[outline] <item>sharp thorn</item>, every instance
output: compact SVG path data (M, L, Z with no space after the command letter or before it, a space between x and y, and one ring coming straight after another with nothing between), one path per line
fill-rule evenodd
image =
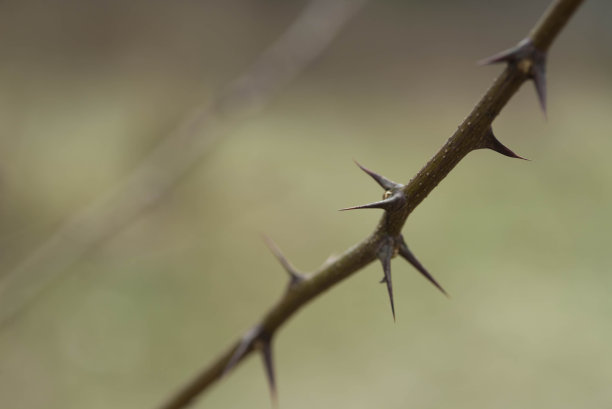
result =
M514 59L517 51L515 47L511 49L505 50L499 53L494 55L478 61L478 65L488 65L508 62Z
M240 361L247 353L252 347L255 340L260 336L261 332L261 328L259 325L250 329L242 338L239 344L236 348L230 359L224 368L222 376L224 376L232 370Z
M290 288L298 284L304 280L304 276L297 271L289 262L284 256L278 247L268 236L262 235L262 238L270 250L280 263L283 267L290 277Z
M389 203L389 199L385 200L368 204L339 209L339 211L343 211L361 209L381 209L386 210L390 207L388 201Z
M502 63L511 63L515 62L524 58L529 58L533 52L534 48L530 40L528 38L523 40L516 46L496 54L490 57L483 59L478 62L479 65L486 65Z
M416 258L413 254L409 249L402 238L399 249L399 254L406 260L415 268L429 281L437 288L446 296L449 297L448 293L442 287L435 279L423 266Z
M505 156L525 160L530 160L525 158L518 155L514 152L501 143L495 136L491 128L487 132L487 148L499 153Z
M265 339L267 340L262 340L261 345L262 358L269 386L271 397L273 403L273 407L278 408L278 398L276 384L272 350L271 342L271 338Z
M391 244L388 243L383 245L379 251L378 258L380 259L383 269L384 273L384 277L381 283L386 283L393 317L394 323L396 320L392 283L391 270L391 260L393 253L393 248Z
M398 191L392 196L377 202L372 203L368 204L339 209L341 211L360 209L373 209L373 208L386 210L387 211L393 210L401 207L404 203L404 197L402 192Z
M356 161L354 161L357 166L366 173L374 179L382 188L386 190L390 190L398 188L402 186L402 185L392 181L366 168L360 164Z

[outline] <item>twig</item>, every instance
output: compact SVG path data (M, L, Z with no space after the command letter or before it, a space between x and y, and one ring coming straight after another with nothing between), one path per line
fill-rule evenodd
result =
M110 191L72 217L39 247L29 254L26 259L0 279L0 328L4 327L29 305L55 280L86 253L117 233L148 208L158 202L169 189L208 152L210 148L227 130L230 123L261 110L276 93L294 79L320 55L354 14L365 4L366 0L313 0L281 36L259 56L258 60L242 75L224 89L218 98L206 107L196 108L173 133L164 138L136 169Z
M271 368L271 340L283 324L299 309L334 285L377 259L381 260L393 310L390 262L394 255L400 254L414 265L429 279L441 289L409 251L400 233L408 216L423 200L469 152L479 149L490 149L510 157L521 158L497 140L492 131L491 124L496 116L524 82L530 79L534 81L541 104L545 108L545 68L546 54L552 42L583 0L555 0L525 40L516 47L484 61L488 63L506 62L507 66L464 121L441 149L407 185L398 184L362 167L384 190L383 200L366 205L351 208L380 208L384 210L383 216L372 234L309 276L304 276L294 285L289 286L280 299L257 324L223 353L166 403L161 405L159 409L179 409L188 406L191 401L241 362L255 349L262 349L270 384L274 387L274 375Z

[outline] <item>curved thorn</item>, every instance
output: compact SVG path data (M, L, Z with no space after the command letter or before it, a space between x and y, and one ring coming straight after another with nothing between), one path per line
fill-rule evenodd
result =
M393 248L391 244L384 244L379 251L378 257L381 262L383 269L384 273L384 277L381 281L381 283L386 283L389 296L392 313L394 321L394 323L396 319L394 305L394 301L392 284L391 269L391 260L393 253Z
M261 335L261 327L258 325L249 330L242 338L239 344L228 362L224 368L222 376L224 376L231 371L236 364L242 359L253 345L254 341Z
M285 270L290 276L290 288L298 284L304 280L304 276L297 271L289 262L284 256L276 244L267 236L262 234L262 238L270 250L280 263Z
M486 148L490 149L503 155L508 157L520 159L529 161L530 160L518 155L501 143L495 136L491 127L487 132L487 144Z
M399 254L406 260L415 268L428 280L436 287L446 296L449 297L449 295L435 279L423 266L416 258L413 254L409 249L402 238L399 249Z
M278 407L278 400L273 359L271 342L271 338L261 341L261 346L262 358L269 386L271 397L273 403L273 407Z
M402 186L402 185L392 181L366 168L360 164L356 161L354 161L357 166L366 173L374 179L383 189L387 190L391 190Z

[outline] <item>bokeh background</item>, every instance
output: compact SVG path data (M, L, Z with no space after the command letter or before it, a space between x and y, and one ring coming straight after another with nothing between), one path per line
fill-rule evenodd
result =
M262 113L231 123L228 131L163 199L66 270L20 314L0 329L0 407L10 409L154 408L252 325L283 292L287 277L259 238L261 232L273 238L296 266L308 272L369 234L381 214L375 211L339 213L335 209L379 199L380 189L352 163L353 158L397 181L407 182L449 137L502 68L476 66L476 61L520 41L539 17L549 1L378 1L370 2L307 71L282 91ZM379 265L371 265L310 304L283 328L275 344L281 408L548 408L605 407L612 403L612 255L610 251L612 192L612 48L611 3L587 0L554 45L549 56L549 120L541 115L531 83L523 87L493 124L499 139L532 162L512 160L488 151L472 152L411 216L403 232L413 251L452 295L447 300L405 263L393 261L398 322L393 324ZM299 15L305 1L251 0L211 1L20 1L0 3L0 281L78 211L117 184L196 106L206 105ZM199 400L196 408L270 408L269 396L260 360L251 358Z

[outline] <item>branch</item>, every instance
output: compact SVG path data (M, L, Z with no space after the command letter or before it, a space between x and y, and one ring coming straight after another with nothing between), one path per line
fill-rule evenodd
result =
M541 105L545 109L545 70L546 54L551 44L583 0L555 0L527 37L515 47L484 61L484 63L507 63L506 68L443 147L407 185L396 183L358 165L384 189L383 200L366 205L345 209L380 208L385 212L373 233L335 259L325 264L311 275L299 275L300 279L293 282L278 301L256 325L230 347L188 384L167 402L161 405L159 409L178 409L186 407L191 401L223 376L232 370L254 350L260 350L263 356L273 396L276 394L271 354L271 340L283 324L307 303L336 284L377 259L381 261L393 311L393 303L390 261L398 253L408 261L436 286L443 291L439 285L410 252L403 239L401 231L408 216L469 152L479 149L490 149L510 157L521 158L499 142L492 132L491 125L496 116L525 81L533 79ZM274 251L286 269L288 264L274 245ZM297 273L291 266L290 273L293 278Z
M276 93L299 75L321 54L355 13L365 4L366 0L313 0L283 34L262 53L252 66L225 88L211 104L196 109L182 121L175 131L163 138L147 157L142 160L134 170L108 192L66 221L54 234L28 255L26 259L0 278L0 328L4 327L28 307L54 281L67 272L69 267L85 254L119 232L146 210L156 204L210 149L227 131L229 124L263 109Z

